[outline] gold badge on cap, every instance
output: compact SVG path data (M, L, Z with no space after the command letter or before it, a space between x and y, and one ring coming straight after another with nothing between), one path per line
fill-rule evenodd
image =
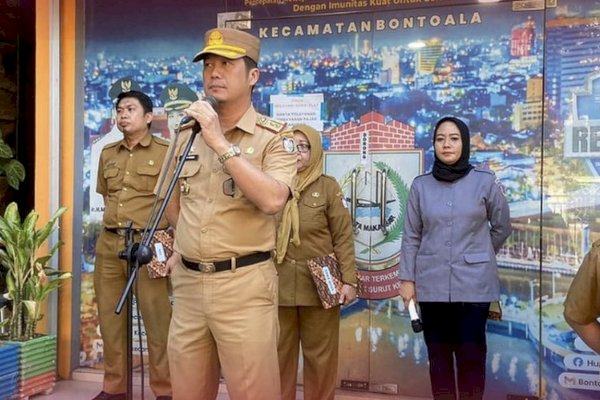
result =
M131 90L132 85L132 81L130 80L125 80L125 79L121 81L121 88L123 92L127 92Z
M177 87L172 87L174 88L168 88L168 93L169 99L173 101L178 99L179 96Z
M209 36L207 45L209 46L213 46L223 44L224 39L222 33L216 30L212 32L211 32Z

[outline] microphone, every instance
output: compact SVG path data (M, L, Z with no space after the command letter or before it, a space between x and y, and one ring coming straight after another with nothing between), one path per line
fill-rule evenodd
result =
M180 120L179 127L179 131L192 127L195 132L200 132L200 125L192 116L186 115ZM218 106L218 100L213 96L205 96L202 100L208 103L213 109L217 110Z
M423 327L413 299L412 298L409 302L408 308L411 321L412 329L414 333L418 333L422 331Z

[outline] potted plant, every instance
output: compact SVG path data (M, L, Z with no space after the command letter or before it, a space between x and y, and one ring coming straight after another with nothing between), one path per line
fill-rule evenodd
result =
M19 373L17 379L17 398L25 398L36 393L47 393L53 389L56 378L56 336L36 335L36 325L42 317L43 304L50 294L71 276L71 272L61 272L48 265L62 243L59 242L53 245L48 254L37 254L55 229L59 218L67 209L59 208L45 225L38 229L36 225L39 219L39 214L33 210L22 220L19 213L17 204L13 202L8 205L3 216L0 216L0 264L5 270L6 297L11 303L11 315L5 323L9 326L5 343L18 346L19 358Z
M9 186L18 190L20 183L24 181L25 177L25 169L22 163L14 158L14 153L10 146L4 141L1 129L0 130L0 176L4 176Z

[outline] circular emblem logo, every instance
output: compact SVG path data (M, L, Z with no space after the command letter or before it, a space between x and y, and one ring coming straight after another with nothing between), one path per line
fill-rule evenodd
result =
M212 46L219 45L223 43L223 36L221 32L218 31L214 31L210 33L207 45Z

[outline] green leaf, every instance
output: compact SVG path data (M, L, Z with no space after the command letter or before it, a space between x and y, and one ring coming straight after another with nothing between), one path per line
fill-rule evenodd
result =
M9 161L4 166L4 171L8 184L15 189L19 189L20 183L24 181L25 177L25 169L22 163L14 159Z
M24 166L21 162L14 158L14 152L6 142L2 138L0 133L0 175L5 176L7 181L10 186L18 190L20 183L24 181L26 172Z
M23 303L27 309L28 315L30 318L34 318L35 317L38 305L38 302L31 300L24 300Z
M399 204L399 213L397 218L388 231L386 236L380 241L373 244L370 248L364 250L371 250L375 251L381 245L399 240L402 235L405 216L405 210L409 192L409 188L400 175L385 162L379 161L374 163L377 168L381 170L387 170L387 176L396 193Z
M39 214L33 210L26 216L26 217L22 225L24 230L29 234L33 233L35 230L37 222L39 218Z
M20 225L21 219L18 210L18 206L16 202L11 202L7 207L5 210L4 217L9 224L18 225Z
M1 139L0 140L0 158L7 158L9 159L13 157L13 153L11 148Z
M42 245L50 234L54 231L55 226L54 226L58 219L67 209L63 207L58 209L48 222L47 221L46 225L39 230L36 236L36 241L38 246Z

